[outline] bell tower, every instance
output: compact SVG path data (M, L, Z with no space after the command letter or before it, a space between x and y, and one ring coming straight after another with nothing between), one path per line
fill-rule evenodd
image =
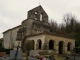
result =
M48 24L48 15L47 14L43 9L41 5L39 5L39 6L32 9L28 11L28 16L27 17L28 19L32 19L40 21L47 22Z

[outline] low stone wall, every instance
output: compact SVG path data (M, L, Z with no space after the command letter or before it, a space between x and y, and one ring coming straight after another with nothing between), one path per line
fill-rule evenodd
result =
M30 56L41 55L49 55L56 54L54 50L31 50L30 52Z

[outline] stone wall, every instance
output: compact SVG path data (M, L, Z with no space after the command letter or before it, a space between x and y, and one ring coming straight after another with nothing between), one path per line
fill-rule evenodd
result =
M34 8L28 11L28 17L27 15L28 19L30 19L37 20L45 22L48 22L48 16L41 6L42 5L39 6Z
M14 44L15 41L17 36L17 31L19 30L20 26L19 27L11 29L3 33L3 44L4 48L9 49L13 47L10 45Z
M41 35L37 34L39 35L28 37L27 36L26 41L29 40L34 40L34 48L35 50L39 50L39 40L41 40L42 44L41 45L41 49L45 48L44 47L44 44L47 43L47 47L49 50L49 41L52 40L54 44L54 48L56 51L54 52L59 53L59 42L62 42L63 44L63 53L68 53L68 49L67 51L68 46L67 48L68 43L71 43L70 47L70 51L73 50L74 46L75 48L75 40L73 39L64 37L58 36L47 34L39 34Z

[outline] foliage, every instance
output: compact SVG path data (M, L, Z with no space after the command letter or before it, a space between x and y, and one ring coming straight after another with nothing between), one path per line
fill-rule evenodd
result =
M80 46L78 47L76 47L75 50L76 53L80 52Z
M27 40L26 43L26 47L25 47L28 55L29 57L29 52L31 49L32 51L34 47L34 43L33 40Z
M0 49L2 47L2 43L0 41Z
M75 46L78 47L80 46L80 33L78 33L75 35L76 41L75 42Z
M27 41L26 42L26 50L28 51L33 50L34 44L32 40L31 41L29 40Z
M0 48L0 52L6 52L6 54L10 54L10 50L14 50L12 49L6 49L2 48L1 50Z
M57 33L58 31L58 25L56 21L52 20L51 19L50 25L51 27L50 32L54 32Z
M74 14L73 16L71 13L67 13L63 15L63 22L62 23L58 25L58 23L56 23L56 22L51 20L50 26L51 24L51 30L49 30L53 33L60 34L66 36L72 37L75 38L76 42L76 47L80 46L80 22L78 21L77 20Z

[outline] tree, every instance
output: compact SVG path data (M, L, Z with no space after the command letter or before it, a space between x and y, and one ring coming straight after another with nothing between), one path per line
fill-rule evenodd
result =
M75 46L78 47L80 46L80 33L76 33L75 38L76 38L75 42Z
M80 33L80 22L76 22L75 25L75 33Z
M61 34L65 34L65 26L62 22L59 26L60 35Z
M0 42L0 48L2 48L2 42Z
M26 50L28 53L29 56L29 51L32 50L33 50L34 44L32 40L27 40L26 43Z
M63 20L66 27L66 33L72 33L74 30L74 24L76 23L74 23L76 20L75 16L74 16L70 13L66 13L65 15L64 13Z
M58 25L56 21L52 20L51 20L50 24L51 26L51 30L49 31L57 33L58 29Z

